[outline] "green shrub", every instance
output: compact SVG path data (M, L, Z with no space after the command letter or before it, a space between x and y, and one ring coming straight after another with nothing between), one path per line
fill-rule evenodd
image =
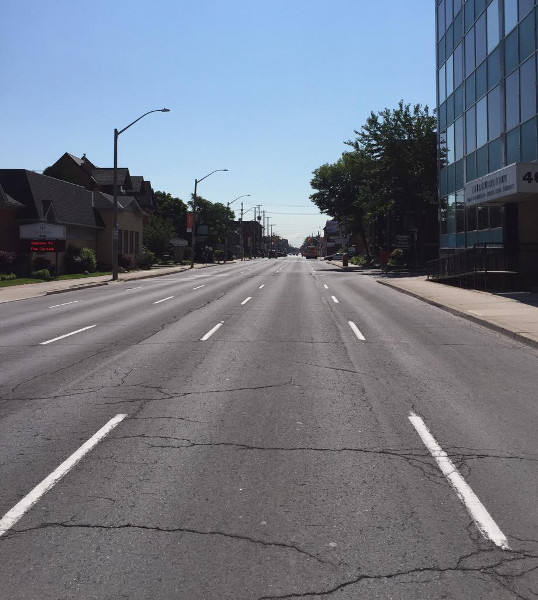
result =
M82 272L86 272L91 273L96 271L97 267L97 261L95 252L91 249L87 248L80 248L80 252L79 254L82 265Z
M6 281L13 280L17 279L17 275L14 273L2 273L4 274L0 274L0 281Z
M225 257L225 251L221 249L218 249L213 252L213 257L217 262L218 264L220 261L224 261Z
M16 256L15 252L10 251L0 250L0 271L4 272L15 262Z
M143 269L150 269L152 265L156 263L156 257L155 253L150 250L146 247L142 245L142 251L138 254L137 254L135 258L137 266Z
M31 278L38 279L48 280L51 278L50 273L47 269L41 269L39 270L33 271L31 274Z

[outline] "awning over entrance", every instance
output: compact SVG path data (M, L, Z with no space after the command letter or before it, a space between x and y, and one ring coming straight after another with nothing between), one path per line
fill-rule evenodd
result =
M480 204L500 204L538 200L538 163L515 163L484 176L466 184L464 190L465 206L472 206Z

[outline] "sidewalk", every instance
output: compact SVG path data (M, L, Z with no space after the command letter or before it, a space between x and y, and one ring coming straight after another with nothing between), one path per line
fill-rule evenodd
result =
M437 307L492 329L519 341L538 348L538 294L527 292L493 293L464 289L444 284L428 281L426 276L397 276L392 278L390 274L386 277L379 278L376 282L412 296Z
M156 277L182 272L190 269L190 266L173 266L169 267L153 267L148 270L142 270L118 274L118 281L114 282L110 275L91 277L81 279L53 281L12 286L0 288L0 303L8 302L32 298L52 294L106 285L119 285L123 282ZM200 269L217 266L217 263L210 263L206 264L195 264L194 269ZM234 263L229 260L227 264Z

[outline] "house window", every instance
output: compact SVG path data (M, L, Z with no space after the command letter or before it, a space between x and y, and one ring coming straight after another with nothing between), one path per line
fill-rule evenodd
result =
M134 253L134 231L130 231L129 234L129 253L132 254Z
M139 252L139 233L137 230L135 233L135 246L134 250L135 254L138 254Z

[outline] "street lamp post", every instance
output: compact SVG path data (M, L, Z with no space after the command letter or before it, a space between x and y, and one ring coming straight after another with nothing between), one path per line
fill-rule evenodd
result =
M228 231L226 227L225 236L225 263L227 258L228 252ZM242 195L227 203L227 207L229 210L230 205L234 203L237 200L244 197L250 197L250 194L244 194L246 195Z
M196 207L197 187L198 183L199 183L208 177L216 172L228 171L228 169L218 169L211 172L202 178L200 179L195 179L194 193L192 202L193 222L191 243L192 247L191 263L190 268L192 269L194 266L195 237L196 223Z
M117 181L117 156L118 152L117 148L119 135L147 115L156 112L169 112L169 108L150 110L120 130L114 129L114 158L113 181L113 234L112 257L112 280L118 280L118 242L119 238L118 223L118 204Z

